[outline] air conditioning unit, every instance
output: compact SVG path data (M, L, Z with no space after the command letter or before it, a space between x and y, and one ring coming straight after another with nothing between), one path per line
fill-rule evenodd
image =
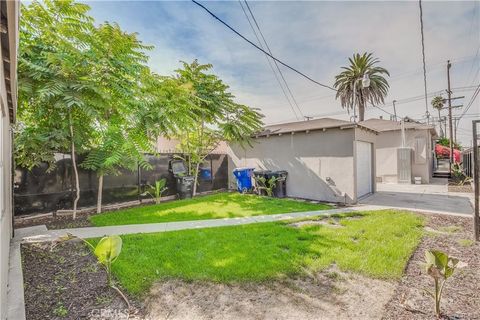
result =
M412 148L397 148L397 175L398 183L403 183L412 184Z

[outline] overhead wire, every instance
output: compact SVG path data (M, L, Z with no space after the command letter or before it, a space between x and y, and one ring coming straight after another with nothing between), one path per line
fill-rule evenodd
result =
M275 70L272 64L268 55L265 55L265 57L275 77L275 78L279 85L291 109L296 119L299 120L299 118L292 103L290 99ZM239 3L250 26L258 42L263 50L263 46L251 21L241 1L242 0L239 0ZM303 115L300 109L300 114L304 117Z
M300 75L310 81L322 87L324 87L334 91L338 91L336 89L328 85L321 83L295 68L291 66L279 59L269 53L254 43L224 21L203 5L195 0L190 0L195 4L200 7L208 13L214 18L233 32L238 36L251 45L282 65Z
M285 86L298 110L302 116L303 118L304 116L299 105L298 105L297 101L288 84L283 74L283 73L275 60L273 60L276 67L285 85ZM249 12L259 32L268 51L272 56L273 54L264 36L252 10L251 9L247 1L248 0L244 0L244 1Z

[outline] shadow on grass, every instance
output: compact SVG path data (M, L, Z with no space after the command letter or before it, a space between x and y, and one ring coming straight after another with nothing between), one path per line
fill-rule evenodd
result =
M133 208L111 212L90 217L91 222L97 226L117 225L151 223L211 219L241 217L246 217L267 214L273 214L330 209L331 207L327 205L302 202L289 199L281 199L262 197L254 195L233 193L221 193L192 199L174 201L157 205L153 205Z

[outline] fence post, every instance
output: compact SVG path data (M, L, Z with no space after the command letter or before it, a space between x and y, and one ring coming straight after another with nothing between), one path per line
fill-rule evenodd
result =
M480 175L479 170L480 170L479 165L479 160L478 139L477 126L480 122L480 120L472 120L473 142L473 152L474 172L473 176L474 180L474 190L475 194L474 203L474 231L475 241L480 241L480 226L479 205L479 195L480 191L479 189L480 183L479 179Z

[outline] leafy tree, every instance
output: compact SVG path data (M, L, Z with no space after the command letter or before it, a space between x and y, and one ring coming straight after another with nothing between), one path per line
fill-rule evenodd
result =
M437 96L432 99L431 104L438 112L439 125L442 138L444 136L443 129L441 125L441 110L443 109L444 105L444 98L440 96Z
M148 58L144 51L151 48L144 45L137 39L136 35L123 32L117 24L105 23L93 31L93 42L91 48L91 55L96 62L89 79L95 83L102 97L97 107L102 112L96 119L96 136L91 150L82 166L96 171L98 178L97 213L101 213L104 174L118 174L121 168L136 170L137 166L148 167L149 165L144 159L144 152L152 152L152 144L144 128L136 115L136 109L139 91L139 82L146 66Z
M35 1L28 6L22 6L22 16L20 28L20 52L18 69L19 83L19 107L18 114L19 124L17 132L15 153L17 164L30 168L44 161L54 164L54 152L71 152L76 194L73 205L74 217L80 195L80 191L76 158L76 153L84 153L90 144L94 130L94 119L99 112L94 107L101 96L89 77L93 69L89 55L92 38L91 34L94 29L93 19L86 14L89 9L88 5L66 1L54 1L48 0L42 3Z
M255 109L234 102L234 96L228 91L229 87L220 78L209 72L213 65L208 64L200 65L196 59L191 63L182 62L183 68L176 70L178 81L191 92L191 102L193 106L190 111L193 115L186 124L181 133L175 136L180 142L178 149L186 156L189 171L195 178L193 193L195 197L197 185L199 166L205 159L222 141L239 143L244 146L251 143L251 135L262 127L262 115Z
M358 108L359 120L363 122L366 104L369 100L373 104L383 104L389 88L389 84L383 75L389 76L389 72L383 68L375 65L380 61L373 57L372 53L365 53L361 55L357 53L351 58L349 58L350 65L347 67L342 67L343 71L335 77L334 87L338 90L336 95L336 99L340 98L341 106L348 109ZM370 81L370 87L362 88L362 79L365 74L369 75ZM354 83L356 93L354 97Z
M148 57L144 52L152 48L141 43L136 34L123 32L117 24L105 23L97 27L93 26L93 19L86 14L90 7L70 1L47 0L43 3L33 2L22 10L21 42L19 68L20 105L19 112L19 124L16 137L16 159L18 164L29 169L46 161L53 168L56 152L70 152L74 170L76 195L73 206L75 216L80 193L77 165L75 154L87 153L87 157L82 166L97 171L99 181L97 208L101 211L103 180L104 174L118 174L121 168L136 169L138 165L145 167L149 165L144 159L144 152L154 152L154 143L160 134L168 136L179 131L195 117L190 111L194 109L189 88L179 83L177 79L162 77L151 72L146 65Z

